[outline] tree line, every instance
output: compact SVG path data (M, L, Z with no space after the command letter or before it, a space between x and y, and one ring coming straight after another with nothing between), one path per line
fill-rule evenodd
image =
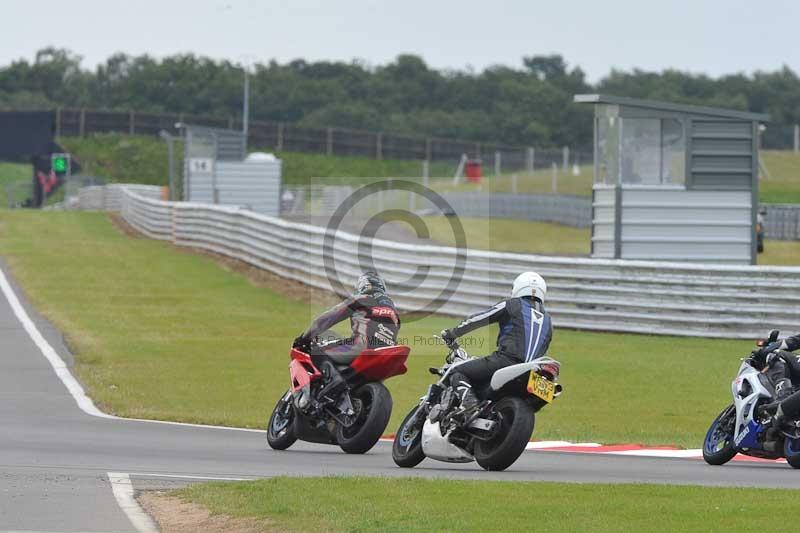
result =
M791 126L800 122L800 79L788 66L773 72L739 73L716 77L673 70L659 72L614 70L595 84L589 83L580 67L568 65L561 55L535 55L523 58L520 67L494 66L481 70L434 70L416 55L401 55L386 65L370 66L361 61L341 62L296 60L283 64L273 61L251 65L251 119L292 122L308 126L349 128L538 146L590 146L592 134L591 108L571 103L575 93L595 92L771 113L772 121L765 135L765 145L780 148L791 145ZM0 109L46 109L60 106L230 116L241 115L243 72L241 64L184 53L160 59L117 53L92 70L81 67L81 58L68 50L50 47L38 51L33 61L21 59L0 68Z

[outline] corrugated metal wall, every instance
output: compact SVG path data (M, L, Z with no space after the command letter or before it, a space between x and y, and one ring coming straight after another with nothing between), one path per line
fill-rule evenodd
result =
M642 190L623 188L622 192L621 257L627 259L719 262L749 264L751 260L752 207L750 191Z
M754 161L753 138L753 128L750 122L724 120L702 120L694 119L689 122L691 126L691 169L690 186L695 189L732 190L730 189L751 190L754 166L758 163Z
M593 200L592 204L593 210L592 239L592 257L601 258L614 258L615 254L615 206L616 202L615 189L611 187L596 185L593 191Z
M248 162L216 161L216 173L217 203L223 205L233 205L245 207L256 212L272 216L278 216L280 212L281 172L281 160ZM214 172L190 172L188 202L215 203L213 192Z

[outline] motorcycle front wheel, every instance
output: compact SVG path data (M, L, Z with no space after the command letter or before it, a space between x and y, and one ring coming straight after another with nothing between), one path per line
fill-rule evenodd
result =
M500 423L495 436L489 440L476 442L474 456L479 465L486 470L495 471L502 471L512 465L524 451L533 433L535 422L535 415L532 409L522 398L512 396L503 398L494 405L493 410Z
M788 464L792 467L796 469L800 469L800 439L791 439L787 438L785 441L784 450L784 455L787 460Z
M416 414L422 408L419 406L413 408L405 418L398 429L393 442L392 453L392 458L397 465L404 468L410 468L415 466L425 459L425 455L422 449L422 426L425 420L417 420Z
M294 409L291 402L291 395L287 392L277 403L268 422L267 429L267 441L270 447L276 450L284 450L290 447L297 439L294 427Z
M336 437L340 448L347 453L356 454L363 454L370 450L378 441L387 427L392 412L392 398L387 388L380 381L365 384L351 393L352 398L356 404L356 420L351 426L338 425Z
M730 461L737 453L733 444L733 430L735 423L735 407L730 405L720 413L720 414L712 423L705 438L703 448L703 458L708 464L716 466L722 465Z

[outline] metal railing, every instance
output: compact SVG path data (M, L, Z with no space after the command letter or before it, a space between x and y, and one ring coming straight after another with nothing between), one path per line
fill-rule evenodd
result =
M513 276L524 270L537 270L549 281L548 306L556 326L589 330L729 338L753 338L774 327L788 332L800 330L800 268L731 266L552 257L468 250L462 278L455 293L440 307L439 314L460 316L490 305L506 296ZM326 242L326 229L265 216L239 208L155 200L124 188L121 192L121 214L130 225L150 237L181 245L210 250L324 290L332 290L333 284L326 274L326 253L334 255L338 276L348 281L360 274L365 242L371 250L371 260L387 279L399 309L416 309L436 298L454 274L454 261L459 252L455 248L404 244L337 232L333 244ZM421 266L428 274L420 284L409 282Z

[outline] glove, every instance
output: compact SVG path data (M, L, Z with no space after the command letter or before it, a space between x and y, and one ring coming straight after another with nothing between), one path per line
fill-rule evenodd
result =
M782 341L777 341L768 345L752 351L751 356L754 360L765 366L772 361L774 356L773 353L780 349L782 345Z
M456 337L451 330L446 329L441 331L440 335L443 340L448 347L452 347L453 344L455 344L457 338Z
M308 348L310 342L301 335L294 340L292 346L294 348L301 349L299 350L303 351Z

